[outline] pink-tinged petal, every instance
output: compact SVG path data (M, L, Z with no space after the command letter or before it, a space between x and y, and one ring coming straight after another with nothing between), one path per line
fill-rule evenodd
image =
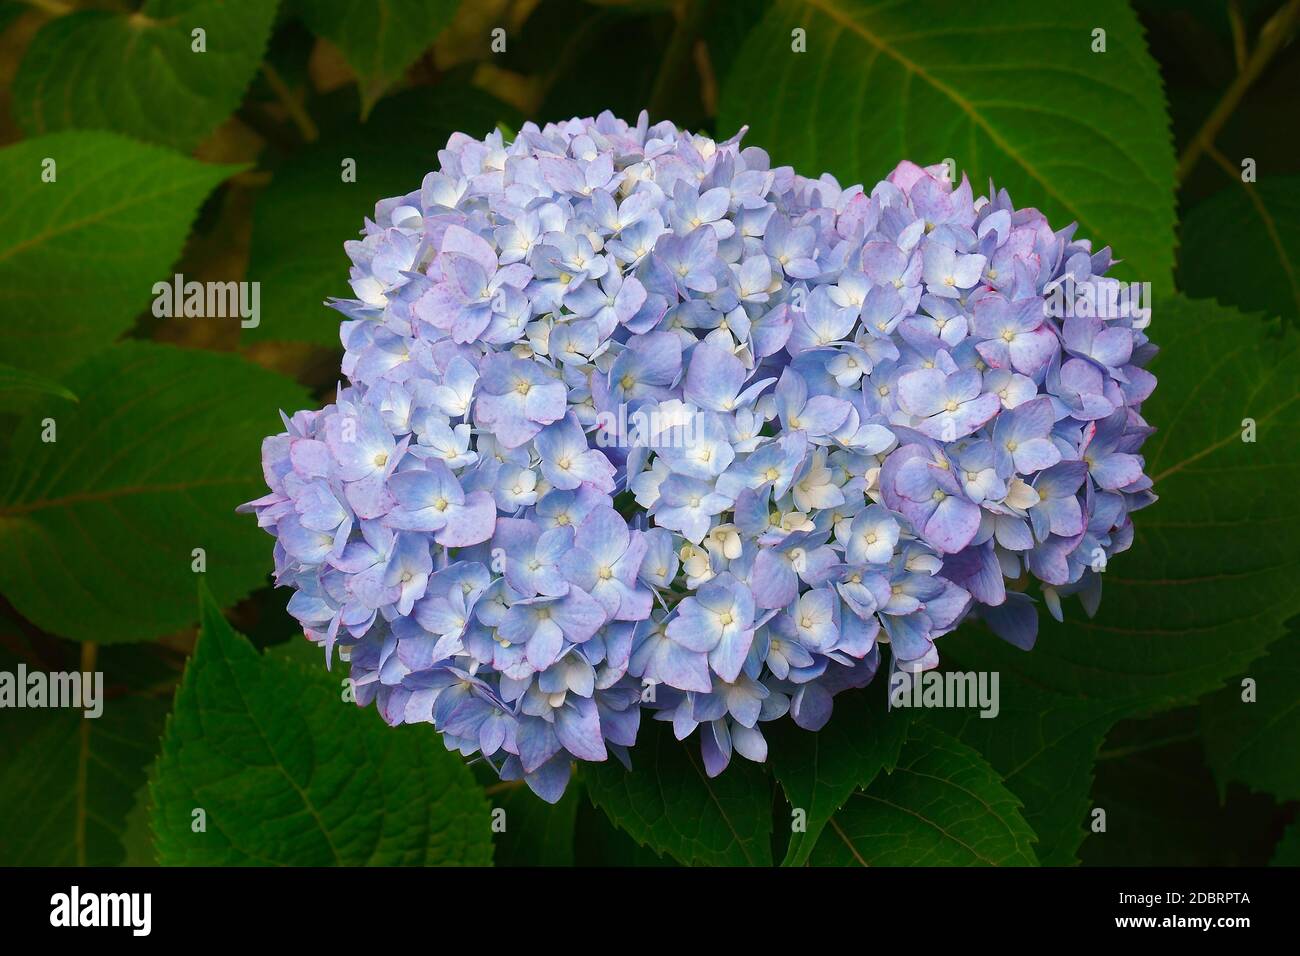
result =
M488 276L495 272L497 265L497 257L490 244L481 237L459 225L452 224L448 226L443 236L441 251L445 253L452 253L467 257L477 263Z
M590 595L578 587L571 587L565 597L551 605L551 617L560 627L567 638L575 643L585 642L605 623L606 617L603 606Z
M731 728L732 742L735 752L752 761L762 763L767 759L768 749L764 736L757 727L747 727L737 724Z
M1068 555L1077 547L1080 539L1076 537L1066 538L1053 536L1028 553L1028 563L1032 572L1045 583L1058 586L1068 583L1069 575Z
M736 356L716 346L702 342L694 348L684 384L684 397L699 406L717 411L726 411L730 409L745 380L745 367Z
M1132 365L1127 365L1122 368L1126 381L1121 383L1121 389L1126 402L1131 406L1138 405L1150 397L1156 385L1156 379L1154 375L1145 369Z
M693 652L669 640L663 641L654 661L656 676L670 686L680 690L707 693L713 689L706 654L702 652Z
M328 476L331 472L332 458L328 446L320 440L296 438L291 440L289 446L289 458L295 472L307 478Z
M559 626L552 620L538 620L533 634L526 642L526 656L529 663L538 670L543 670L555 662L563 646L563 634Z
M1134 455L1122 453L1115 453L1093 463L1090 469L1091 476L1103 489L1116 490L1127 486L1142 477L1142 467L1140 459Z
M730 734L725 720L713 720L701 727L701 755L707 776L713 778L723 772L729 763L731 755L731 747Z
M1060 347L1054 333L1047 326L1041 326L1033 331L1016 335L1010 345L1011 366L1017 371L1032 378L1036 377L1046 368Z
M1033 538L1028 525L1023 519L1003 516L998 519L995 526L995 534L997 543L1008 550L1017 551L1025 551L1033 547Z
M926 523L923 535L926 540L944 553L955 553L965 548L978 532L980 523L980 508L971 502L949 495L939 505Z
M485 490L478 490L467 495L464 505L456 508L449 514L446 525L434 535L436 543L448 547L466 547L481 543L491 538L495 527L497 511L495 501L491 493Z
M1021 474L1029 474L1051 467L1061 460L1060 451L1049 438L1035 438L1018 444L1013 455L1016 471Z
M625 520L612 507L601 505L592 509L577 527L575 535L575 544L595 557L598 563L604 562L612 565L627 549L630 538L630 534Z
M524 779L531 791L548 804L556 804L561 800L571 775L571 761L566 757L557 757L548 761L534 771L525 774Z
M1070 497L1049 499L1040 506L1047 519L1047 528L1051 534L1063 537L1073 537L1083 533L1085 525L1083 514L1078 497Z
M720 634L716 616L702 609L694 598L686 598L678 607L678 614L667 624L666 635L673 641L687 650L702 653L713 649L720 638Z
M830 434L843 425L852 410L852 406L847 401L824 395L819 395L810 399L798 414L798 428L805 430L811 436L820 436Z
M551 724L540 718L530 718L521 720L517 735L517 742L519 750L519 756L525 771L531 773L540 767L559 751L561 745Z
M1000 399L995 394L984 394L973 400L961 404L956 411L943 413L927 420L918 429L936 440L953 441L971 434L993 419L1001 409Z
M910 414L925 417L934 415L943 410L945 399L945 374L937 369L918 369L901 376L898 382L899 395L898 399L900 407Z
M557 380L534 385L529 391L525 400L524 411L529 420L546 424L551 424L563 418L567 410L567 390L563 382Z
M789 561L779 554L771 550L761 550L756 558L752 569L749 583L757 606L767 609L785 607L796 597L798 589L798 578Z
M986 256L973 254L957 256L954 269L955 287L960 288L970 288L977 284L987 262Z
M601 732L599 716L595 702L589 699L576 698L574 703L563 706L555 712L555 728L557 737L567 750L580 760L601 761L608 759Z
M1003 369L1011 366L1011 358L1010 349L1007 343L1000 339L992 339L976 344L976 350L983 359L992 369Z
M1131 359L1133 342L1132 334L1129 329L1120 327L1108 328L1097 335L1092 344L1091 356L1102 364L1113 368L1125 365Z
M893 491L904 498L914 502L921 502L929 500L935 488L935 483L928 458L917 456L902 462L895 473Z
M980 616L996 635L1021 650L1031 650L1036 642L1038 627L1038 612L1028 597L1021 595L1014 595L998 607L980 608Z
M728 627L720 642L708 654L709 664L722 680L731 683L737 678L748 654L754 635L754 630L744 630L734 627Z

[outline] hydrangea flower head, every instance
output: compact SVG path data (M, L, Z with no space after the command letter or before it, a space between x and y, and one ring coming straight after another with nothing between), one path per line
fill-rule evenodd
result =
M1110 256L997 191L976 199L965 179L955 189L944 168L903 163L869 191L773 167L763 150L607 114L477 139L455 133L419 189L378 203L359 240L346 243L355 298L338 300L347 384L327 408L296 413L262 448L269 494L244 506L275 539L276 582L294 589L288 608L327 658L347 661L362 706L373 702L389 724L431 722L449 746L557 801L576 761L628 760L642 718L668 721L679 739L698 733L707 772L719 774L733 756L765 760L764 723L787 716L813 731L829 718L835 693L867 684L882 665L914 671L937 666L940 639L972 616L1018 647L1032 647L1038 623L1030 582L1059 619L1062 596L1076 592L1095 611L1105 562L1132 543L1131 513L1155 500L1139 449L1150 432L1139 407L1153 389L1146 315L1060 312L1063 291L1091 302L1117 301Z

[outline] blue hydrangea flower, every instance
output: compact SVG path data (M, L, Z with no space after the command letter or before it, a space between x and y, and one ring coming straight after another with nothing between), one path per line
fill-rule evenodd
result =
M906 161L869 189L773 167L763 150L606 114L476 139L457 132L421 184L378 203L359 240L346 242L353 298L337 300L346 384L323 410L297 412L261 449L268 494L244 506L275 539L275 581L293 591L287 607L327 660L346 662L361 705L373 704L387 723L432 723L448 747L555 802L565 790L574 760L631 762L643 711L698 740L707 774L721 773L732 758L766 760L765 722L787 718L813 731L830 719L835 694L867 684L882 666L916 671L937 666L944 637L971 616L1022 649L1035 643L1038 596L1057 619L1069 594L1095 612L1106 562L1133 542L1132 513L1156 500L1140 449L1152 431L1140 411L1151 392L1149 318L1126 308L1058 313L1064 290L1096 304L1116 301L1110 254L995 191L976 198L968 182Z

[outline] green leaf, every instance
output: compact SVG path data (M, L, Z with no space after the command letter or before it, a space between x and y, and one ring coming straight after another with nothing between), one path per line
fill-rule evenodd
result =
M5 733L0 736L0 864L7 866L115 866L126 860L124 837L136 790L144 784L149 764L155 756L166 709L163 700L127 697L105 700L99 718L85 718L81 709L5 710Z
M792 808L806 812L802 830L793 832L783 865L803 865L807 861L827 823L857 789L869 786L882 770L893 771L907 735L910 712L905 710L886 711L887 675L881 673L868 690L844 692L836 697L832 719L819 731L811 733L798 727L792 720L781 720L769 725L769 760Z
M767 149L775 160L813 178L829 170L843 183L874 184L904 159L932 165L951 157L979 193L991 179L1020 205L1040 207L1058 229L1077 220L1080 235L1110 246L1124 262L1116 275L1152 282L1157 292L1171 291L1174 247L1174 158L1160 79L1134 12L1121 0L1053 8L1049 17L1035 0L1000 3L995 16L962 20L943 0L875 5L863 0L778 0L748 37L722 88L718 128L725 134L749 123L748 143ZM806 29L807 53L792 52L792 29ZM1092 53L1094 28L1106 29L1107 52Z
M1245 691L1239 682L1232 682L1202 702L1201 712L1207 759L1218 781L1221 793L1231 781L1241 782L1255 791L1269 793L1283 801L1300 799L1300 631L1293 630L1250 667L1247 674L1255 683L1253 701L1243 701Z
M200 202L236 167L209 165L108 133L63 133L0 148L0 181L7 183L5 200L0 206L0 319L6 331L0 342L0 362L54 377L120 336L149 303L154 282L171 278L167 271L178 255ZM54 161L55 182L42 181L47 159Z
M299 8L301 16L313 32L337 45L358 76L363 117L452 20L460 0L312 0Z
M206 589L201 596L202 632L177 694L152 780L153 824L159 860L164 865L381 865L490 864L492 856L489 807L467 766L444 747L432 727L421 725L389 727L373 712L343 701L339 674L260 654L228 625ZM207 828L194 832L195 809L203 809Z
M294 411L312 403L304 390L291 381L232 356L131 341L114 346L89 359L65 379L82 402L46 419L23 419L14 438L12 463L0 488L0 590L27 619L46 630L72 638L106 643L147 640L182 628L195 621L193 549L203 548L208 581L222 603L233 603L266 580L271 564L271 542L248 515L236 515L235 506L266 493L258 462L261 438L280 429L276 410ZM50 427L56 441L44 441Z
M1185 218L1182 233L1179 277L1183 289L1190 295L1211 298L1248 311L1261 311L1271 316L1281 316L1293 323L1300 321L1300 176L1270 175L1255 183L1235 183L1192 209Z
M122 841L126 850L122 865L128 867L158 867L152 832L149 824L150 804L147 779L135 794L132 807L126 817Z
M1279 827L1280 808L1270 799L1235 786L1222 801L1204 761L1204 749L1197 735L1197 708L1185 708L1152 717L1119 723L1108 736L1097 764L1092 806L1105 811L1105 831L1090 832L1079 853L1086 866L1258 866L1266 863Z
M1271 865L1294 867L1300 866L1300 820L1288 826L1277 846L1274 855L1271 860Z
M1022 815L1038 837L1037 856L1044 866L1074 865L1078 848L1085 838L1096 753L1112 724L1135 709L1132 702L1073 698L1047 691L1005 672L999 674L998 696L999 708L995 717L983 718L977 709L955 709L927 712L925 718L979 751L1023 805ZM985 650L1002 642L985 630L967 625L962 631L943 639L941 653L945 668L987 669Z
M108 129L189 152L235 109L259 66L275 19L276 3L271 0L147 0L137 12L121 14L96 10L76 12L48 21L33 38L14 79L13 96L17 118L29 136L69 129ZM204 52L195 51L195 29L203 29Z
M75 395L56 381L9 365L0 364L0 392L32 392L60 397L74 402L79 401Z
M772 797L771 784L759 766L737 756L723 773L713 779L706 776L697 738L675 741L667 723L644 719L632 755L634 771L628 772L614 760L583 767L583 778L592 801L639 844L668 854L684 864L762 866L771 865Z
M449 135L459 129L476 136L486 135L502 117L517 124L513 111L477 90L445 86L398 95L381 103L366 125L354 125L330 134L276 170L271 183L259 196L254 210L249 279L261 282L261 322L257 328L244 330L247 341L302 340L338 346L340 314L322 304L329 296L352 296L348 283L349 262L343 247L345 241L357 238L367 216L373 216L377 200L418 190L425 174L437 166L436 152L445 146ZM355 182L344 182L342 164L347 158L355 161Z
M550 805L540 799L524 786L513 786L494 793L493 788L507 786L503 784L492 784L487 792L493 811L504 810L504 829L494 835L494 863L499 867L522 866L570 866L574 864L575 840L575 823L578 805L582 800L580 786L570 786L558 804Z
M945 664L1000 672L1002 711L995 721L957 710L933 715L940 725L981 751L1025 805L1024 815L1039 837L1038 855L1045 865L1070 865L1085 834L1093 758L1110 726L1124 716L1193 701L1242 669L1282 632L1284 621L1300 607L1300 597L1290 583L1300 559L1288 542L1300 529L1300 507L1272 491L1300 478L1300 441L1292 408L1300 392L1294 342L1270 339L1262 322L1213 304L1176 297L1158 300L1150 332L1162 351L1151 367L1161 382L1142 413L1158 430L1143 449L1161 501L1134 515L1137 536L1131 550L1111 560L1099 617L1088 621L1075 603L1067 604L1067 624L1058 625L1043 614L1038 644L1030 654L1008 646L981 629L964 628L944 641ZM1249 416L1257 423L1256 443L1242 443L1242 421Z
M924 722L914 721L895 770L876 777L870 787L855 794L831 819L811 855L810 865L913 866L1006 865L1033 866L1036 862L1031 846L1035 835L1020 814L1020 803L976 751Z
M1294 585L1300 566L1300 496L1278 491L1300 485L1300 369L1295 336L1279 338L1260 320L1208 302L1175 297L1157 300L1149 333L1162 350L1150 367L1160 383L1142 408L1143 417L1158 429L1142 449L1160 501L1133 516L1136 534L1132 549L1112 558L1104 575L1104 593L1097 618L1088 621L1075 602L1068 602L1064 626L1043 617L1038 645L1028 654L992 640L981 648L978 667L1003 671L1067 697L1132 701L1136 709L1158 701L1167 706L1189 703L1238 674L1284 631L1284 622L1300 609L1300 591ZM1246 419L1255 423L1255 442L1242 441Z
M614 825L609 818L585 796L578 801L575 824L575 837L574 864L579 867L646 867L673 868L681 866L671 856L658 854L653 849L639 844L625 832Z

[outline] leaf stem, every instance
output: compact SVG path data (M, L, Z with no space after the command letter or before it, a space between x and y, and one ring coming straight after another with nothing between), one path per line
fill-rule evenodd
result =
M1242 72L1248 60L1249 55L1245 24L1240 9L1238 0L1229 0L1227 11L1233 39L1234 58L1238 73Z
M1275 55L1287 42L1300 19L1300 0L1289 0L1262 28L1256 47L1207 119L1186 147L1177 165L1176 178L1179 183L1184 181L1206 150L1213 142L1240 102L1245 93L1258 78Z
M1289 258L1274 218L1264 203L1257 190L1241 180L1240 169L1236 167L1211 144L1206 150L1208 156L1235 182L1242 188L1260 220L1265 233L1277 256L1281 268L1286 276L1292 298L1300 311L1300 280Z
M268 62L264 62L260 68L268 84L298 129L304 141L308 143L315 142L319 137L319 129L275 68Z
M73 5L62 0L20 0L27 5L57 17L72 13L75 9Z
M652 122L664 119L671 104L675 88L692 66L693 48L705 5L694 0L683 0L678 9L676 22L648 100L648 109Z
M1184 733L1172 735L1134 745L1099 751L1096 760L1112 760L1163 748L1177 744L1198 740L1200 736L1199 732Z

